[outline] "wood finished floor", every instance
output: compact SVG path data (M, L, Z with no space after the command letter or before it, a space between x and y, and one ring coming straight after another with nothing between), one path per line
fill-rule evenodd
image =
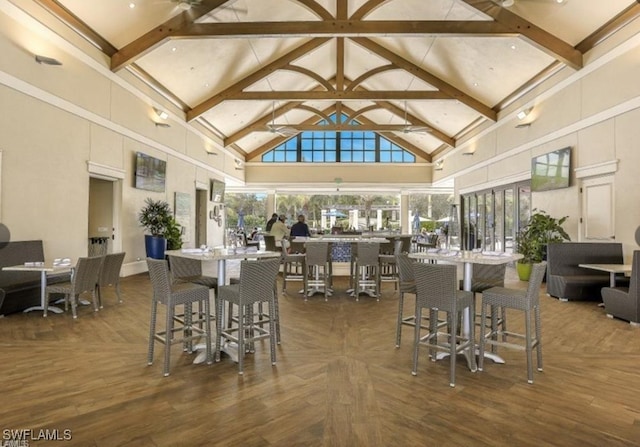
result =
M157 347L154 365L146 366L150 286L146 274L122 279L124 304L116 304L112 290L105 292L105 308L95 315L88 306L81 308L77 322L68 313L43 318L40 313L16 314L0 319L0 375L1 379L0 434L9 429L69 429L73 433L71 442L33 442L29 445L126 446L600 446L640 446L640 330L618 320L610 320L594 302L561 303L541 293L542 309L544 372L536 372L534 385L527 384L524 352L501 350L507 364L486 363L484 372L471 373L460 360L455 388L448 387L448 360L430 363L423 352L417 377L411 376L411 329L404 328L402 348L394 348L397 296L391 284L385 284L380 302L363 296L359 302L345 295L346 280L337 281L336 294L327 303L319 294L305 303L297 293L299 286L289 284L290 294L281 297L282 344L277 348L278 362L272 368L267 344L258 345L255 353L246 357L244 377L237 374L237 365L227 357L215 365L192 365L193 357L174 346L170 377L162 377L162 345ZM513 313L508 321L513 329L522 327L520 315ZM510 286L523 287L509 270Z

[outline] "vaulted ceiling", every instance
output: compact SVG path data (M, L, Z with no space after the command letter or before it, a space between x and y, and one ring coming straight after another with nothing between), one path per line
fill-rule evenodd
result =
M457 140L485 122L498 120L502 111L534 86L563 69L581 70L584 54L640 14L639 1L612 0L340 0L35 0L101 49L110 58L112 71L129 70L156 88L184 112L184 120L202 122L225 145L247 160L255 159L296 132L319 129L318 122L333 113L343 113L358 123L358 130L376 131L427 161L456 145ZM322 131L354 129L352 120L331 126L321 126Z

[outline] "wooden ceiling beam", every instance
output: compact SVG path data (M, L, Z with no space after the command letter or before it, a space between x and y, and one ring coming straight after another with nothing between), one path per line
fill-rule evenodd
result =
M244 91L233 94L228 94L224 100L282 100L303 101L326 100L338 101L355 100L359 101L374 100L449 100L454 99L449 95L439 91L408 91L404 90L400 91L382 91L378 90L374 91L365 90L349 91L335 91Z
M496 22L504 26L526 39L533 45L556 59L577 70L583 68L583 56L581 52L552 34L546 31L505 8L500 6L495 2L491 0L462 0L468 5L492 18Z
M200 4L194 5L189 9L173 17L125 46L111 57L111 70L116 71L133 62L167 40L174 33L188 26L201 17L230 1L231 0L202 0Z
M465 104L484 116L494 121L497 121L497 114L493 109L468 95L448 83L411 62L401 57L392 51L366 38L350 38L356 43L366 49L373 52L412 75L428 83L446 95L451 99L455 99ZM404 98L393 98L396 99L406 99ZM386 100L392 98L382 98Z
M271 121L276 117L283 115L301 105L301 102L289 102L273 111L269 114L262 116L228 137L224 139L224 146L226 147L233 144L252 133L258 131L264 131L269 123Z
M429 133L438 139L450 146L455 148L456 140L448 135L439 130L431 124L422 120L415 116L407 113L406 116L407 121L413 126L418 126L427 127L430 129ZM402 109L389 102L383 102L382 101L374 103L378 106L389 111L395 115L404 119L405 117L405 111Z
M270 22L194 23L174 31L166 37L176 38L256 38L317 37L386 36L393 35L401 36L476 37L494 37L515 36L519 34L514 29L493 21L367 21L330 19L323 21Z
M105 55L112 56L117 52L117 49L79 18L56 0L35 0L35 2L39 4L60 20L69 26L73 30L101 50Z
M327 20L333 18L331 13L314 0L293 0L306 8L320 19Z
M326 38L317 38L309 41L270 63L266 65L217 94L209 98L193 108L192 110L187 113L187 121L192 121L210 109L230 98L230 96L236 95L244 89L265 78L274 72L288 65L293 61L305 55L326 43L330 39Z
M369 0L358 8L351 17L352 20L358 20L362 19L371 13L376 9L382 6L386 3L393 0Z

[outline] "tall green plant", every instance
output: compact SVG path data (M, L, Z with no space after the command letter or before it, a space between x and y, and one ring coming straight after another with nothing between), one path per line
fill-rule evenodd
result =
M540 262L544 259L546 252L546 248L549 243L562 242L565 240L570 240L570 235L561 227L568 217L568 215L558 219L550 216L544 211L534 210L526 225L521 229L516 238L516 251L524 256L519 263L536 263Z
M171 219L173 218L170 206L166 201L160 200L155 200L151 198L147 198L145 201L145 205L140 211L138 216L140 225L146 229L153 236L160 237L164 237L166 231Z

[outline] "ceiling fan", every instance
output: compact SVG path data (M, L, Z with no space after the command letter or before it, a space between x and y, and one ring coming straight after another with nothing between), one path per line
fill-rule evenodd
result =
M401 132L406 134L413 133L426 133L431 132L431 128L426 126L418 126L410 125L408 121L407 108L407 104L405 100L404 105L404 126Z
M510 7L515 5L516 1L517 0L497 0L496 3L503 7ZM568 2L568 0L543 0L543 1L552 3L563 4ZM524 1L526 0L521 0Z
M174 3L177 3L177 7L183 10L189 10L192 6L196 6L200 5L201 1L202 0L170 0Z
M272 105L272 119L271 123L267 124L267 128L270 133L276 134L282 137L287 137L292 136L300 132L294 128L285 125L275 124L275 101Z

